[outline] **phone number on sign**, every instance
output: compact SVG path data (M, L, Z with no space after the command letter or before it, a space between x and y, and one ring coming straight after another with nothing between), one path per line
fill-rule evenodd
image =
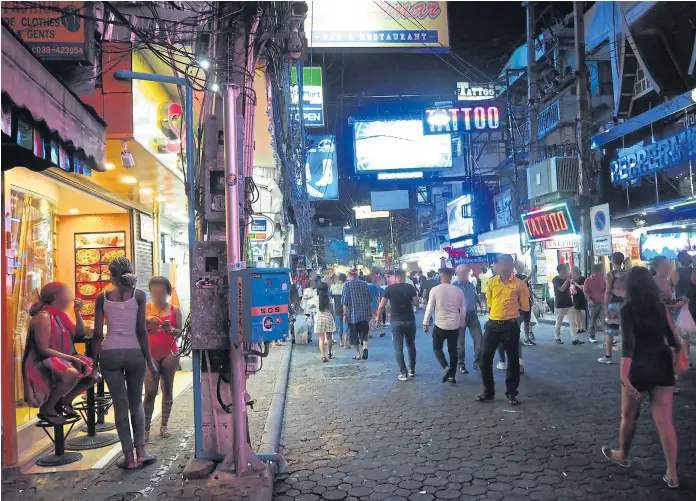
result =
M80 55L84 55L84 47L71 47L61 46L55 47L39 46L37 47L32 47L33 53L38 55L55 54Z

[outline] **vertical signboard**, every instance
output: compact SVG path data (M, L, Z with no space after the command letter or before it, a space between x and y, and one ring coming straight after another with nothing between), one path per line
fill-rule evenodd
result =
M512 195L511 190L507 190L494 196L494 205L496 224L496 228L500 229L514 224L512 205Z
M88 2L2 2L1 12L3 24L13 31L32 51L35 55L42 59L88 61L90 58L88 41L92 39L90 24L88 20L91 16L91 9Z
M609 204L605 203L600 205L594 206L590 210L593 250L595 256L610 256L613 252L610 223L610 215Z
M322 78L322 68L318 67L303 67L303 84L302 100L303 124L307 127L324 127L323 95ZM299 85L296 68L291 68L291 114L297 121L299 112Z
M312 144L307 151L305 166L306 184L307 192L310 200L338 200L338 175L336 159L335 142L335 136L325 135L327 136L311 136ZM300 179L297 184L301 183Z

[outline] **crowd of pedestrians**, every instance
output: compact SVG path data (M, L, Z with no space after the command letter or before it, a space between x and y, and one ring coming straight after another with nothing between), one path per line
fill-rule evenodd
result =
M530 286L537 268L526 274L525 266L508 255L500 255L492 269L484 268L476 279L468 266L407 274L404 270L367 276L357 271L326 278L328 285L314 274L307 283L302 298L310 312L313 299L318 297L315 330L319 335L322 361L331 359L332 334L337 333L341 347L354 348L356 360L367 360L372 329L385 336L384 326L390 326L400 382L416 378L416 309L425 307L422 331L431 336L434 356L442 368L442 383L456 383L457 374L469 374L466 363L466 335L471 336L474 348L473 370L481 372L483 390L474 400L484 403L495 399L493 370L495 354L499 354L498 368L505 371L505 394L509 406L521 405L517 390L524 370L522 348L536 345L533 328L537 320L532 311L535 299ZM561 333L566 317L570 326L570 336L573 347L584 344L579 335L588 332L589 343L597 343L600 331L604 332L604 355L597 360L603 364L614 364L613 351L620 351L622 398L618 449L603 446L602 453L613 462L626 468L630 463L629 452L639 412L641 393L650 393L653 418L662 442L667 466L663 481L672 489L679 486L676 468L676 439L672 418L672 396L680 391L677 386L679 373L694 368L689 349L696 336L696 270L688 253L680 252L676 270L667 258L660 256L652 260L649 268L633 266L617 251L611 257L609 270L605 273L601 264L593 264L589 277L583 277L579 268L560 264L552 281L555 343L564 344ZM478 315L488 313L483 329Z

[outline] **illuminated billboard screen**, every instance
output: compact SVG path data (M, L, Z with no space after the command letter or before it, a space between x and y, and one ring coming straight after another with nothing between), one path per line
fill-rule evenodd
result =
M641 260L649 261L658 256L664 256L672 260L677 259L678 253L685 250L692 254L696 253L696 234L684 232L665 232L663 233L656 233L642 234L640 237L640 254Z
M563 237L576 234L576 232L570 212L566 203L561 203L520 215L522 220L527 238L529 242L549 240L555 237Z
M335 146L335 137L331 135L325 136L311 136L312 144L307 151L305 167L307 193L310 200L338 200L338 175Z
M473 235L474 233L474 220L472 214L472 198L471 194L466 194L454 200L447 205L448 231L450 241Z
M353 122L354 146L354 165L356 174L369 174L387 171L430 170L451 168L453 164L452 143L450 134L444 134L427 136L423 134L423 128L421 120L413 119L411 120L365 121L357 121Z

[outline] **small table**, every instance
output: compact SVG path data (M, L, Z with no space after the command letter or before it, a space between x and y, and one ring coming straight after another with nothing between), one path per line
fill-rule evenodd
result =
M65 443L65 448L69 450L88 450L100 448L115 444L119 441L118 436L114 434L98 433L97 426L97 409L94 384L87 389L85 404L77 403L77 409L83 416L87 424L86 432L88 434L68 439ZM86 346L86 352L87 356L92 357L92 337L86 337L81 339L75 340L75 343L84 343ZM100 388L100 397L104 398L104 384L101 380L98 384ZM99 418L104 425L104 413L100 413ZM107 425L112 427L107 429L112 429L116 426L108 422Z

